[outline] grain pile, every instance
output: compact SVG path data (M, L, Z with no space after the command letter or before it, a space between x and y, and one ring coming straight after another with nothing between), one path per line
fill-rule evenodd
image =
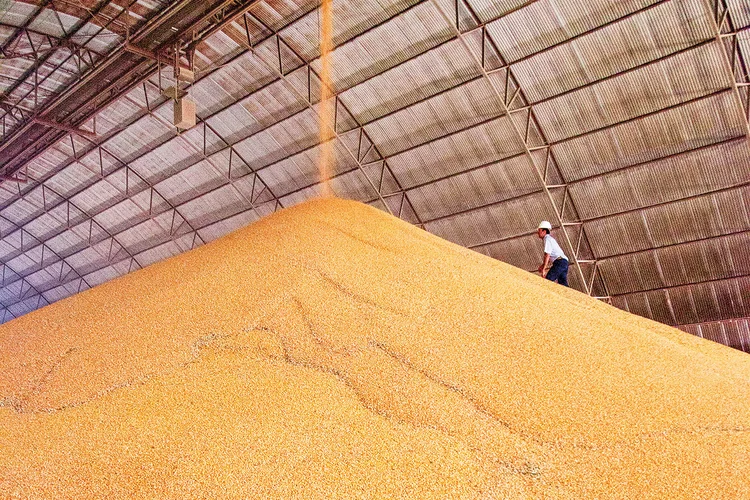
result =
M351 202L330 199L308 203L276 214L216 242L31 313L0 328L0 498L572 498L750 498L750 356L631 315L534 276L446 242L372 208Z

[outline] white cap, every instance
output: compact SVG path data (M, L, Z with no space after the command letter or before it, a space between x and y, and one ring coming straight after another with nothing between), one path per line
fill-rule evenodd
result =
M547 230L551 231L552 227L549 221L543 221L539 224L538 229L547 229Z

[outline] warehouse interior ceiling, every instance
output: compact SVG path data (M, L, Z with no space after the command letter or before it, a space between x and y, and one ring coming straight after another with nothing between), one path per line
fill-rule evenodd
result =
M750 5L744 0L335 0L331 102L335 114L333 191L339 196L368 203L460 245L533 272L540 262L541 245L534 231L540 219L553 221L554 233L571 259L571 285L618 307L750 353L750 150L748 142ZM5 322L43 306L210 241L277 210L319 195L319 16L317 2L304 0L197 2L186 0L50 0L30 1L0 0L0 257L2 276L0 319ZM183 132L174 127L168 88L175 86L174 63L193 67L196 81L186 89L197 105L197 126Z

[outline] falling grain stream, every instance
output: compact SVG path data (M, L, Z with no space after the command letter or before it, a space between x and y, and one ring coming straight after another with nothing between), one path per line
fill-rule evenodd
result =
M321 100L319 107L320 150L319 155L319 176L322 188L322 196L329 196L333 194L330 185L330 181L334 167L333 142L335 126L335 99L332 99L331 68L331 58L333 26L332 0L322 0L319 11L320 21L320 60Z

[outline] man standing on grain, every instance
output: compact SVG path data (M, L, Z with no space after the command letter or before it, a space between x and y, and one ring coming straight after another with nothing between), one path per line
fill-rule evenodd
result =
M542 221L539 225L537 231L538 237L544 240L544 252L543 263L538 269L542 276L551 281L555 282L568 287L567 273L568 275L568 260L558 243L551 235L551 224L547 221Z

